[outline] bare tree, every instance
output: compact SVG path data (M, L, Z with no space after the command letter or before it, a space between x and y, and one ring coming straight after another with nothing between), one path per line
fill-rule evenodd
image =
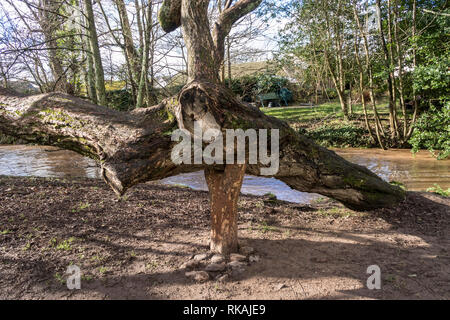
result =
M95 23L94 13L91 0L84 0L84 4L86 12L87 19L88 35L90 42L90 48L92 52L93 62L94 63L95 81L96 93L98 101L101 105L107 105L106 92L105 85L104 72L98 39L97 31Z

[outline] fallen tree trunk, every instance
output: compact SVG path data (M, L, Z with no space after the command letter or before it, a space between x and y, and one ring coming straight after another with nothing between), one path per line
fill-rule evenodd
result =
M51 145L74 151L95 160L102 169L102 175L104 179L118 195L122 195L132 186L146 181L159 179L179 173L192 171L200 169L194 166L177 166L170 161L171 149L174 144L171 139L169 132L176 128L176 122L170 110L171 103L170 99L156 106L127 113L121 112L93 104L85 100L60 93L54 93L25 97L6 89L0 89L0 132L33 143Z
M56 93L26 97L22 97L7 90L0 88L0 132L35 143L53 145L74 151L96 160L101 168L105 180L119 196L134 185L147 181L160 179L178 174L203 169L204 165L175 165L171 159L171 151L176 142L171 141L170 133L178 127L174 114L181 114L185 127L192 127L188 122L199 120L207 113L212 113L222 129L280 129L280 169L274 176L298 191L318 193L335 199L352 209L363 210L394 205L403 199L404 193L400 188L390 185L365 168L347 161L330 151L317 145L310 140L298 134L285 123L275 118L267 116L257 109L246 105L235 99L230 91L218 85L193 82L180 93L179 99L169 99L156 106L125 113L92 104L84 100L64 94ZM247 165L246 173L260 176L260 170L263 165ZM199 101L203 101L200 106L195 104Z

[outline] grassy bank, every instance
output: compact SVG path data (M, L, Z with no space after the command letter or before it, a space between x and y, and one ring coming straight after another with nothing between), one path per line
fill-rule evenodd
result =
M273 116L288 122L294 128L303 134L314 140L319 144L325 147L330 147L343 148L347 147L364 148L378 147L377 143L371 139L365 124L363 109L361 105L353 105L353 114L348 121L343 119L343 114L338 102L331 102L320 105L311 107L304 106L283 108L263 108L262 111L268 115ZM388 112L387 103L383 103L378 106L378 111L381 117L383 125L388 125ZM369 119L373 118L373 112L368 110Z

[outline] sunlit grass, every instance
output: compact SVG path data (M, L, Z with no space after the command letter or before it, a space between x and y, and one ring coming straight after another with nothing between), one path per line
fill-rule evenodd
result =
M262 108L261 110L268 115L290 122L306 122L313 119L321 119L329 116L339 118L343 117L343 115L339 102L331 102L320 105L311 107L290 107L268 108ZM387 103L384 102L377 105L377 109L380 115L385 117L388 113ZM364 115L362 105L358 104L353 106L353 111L354 115ZM373 111L368 107L368 115L372 117Z

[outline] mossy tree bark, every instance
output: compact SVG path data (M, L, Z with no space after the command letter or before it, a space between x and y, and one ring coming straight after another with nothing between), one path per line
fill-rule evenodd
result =
M202 165L175 165L171 159L171 152L175 142L171 141L169 133L177 128L193 131L195 121L201 121L203 131L213 128L225 129L280 129L280 170L274 176L298 191L319 193L333 198L354 209L363 210L395 205L404 199L404 191L385 182L366 168L350 163L328 150L317 145L299 134L283 121L267 116L258 109L245 104L235 98L233 94L219 82L220 64L217 59L221 52L211 33L206 15L209 1L165 0L161 9L160 19L162 27L167 31L173 30L182 25L189 53L189 82L176 98L167 100L156 106L125 113L92 104L81 99L58 93L26 97L21 96L4 89L0 89L0 132L38 143L55 145L78 152L96 160L102 168L104 180L120 195L137 183L159 179L181 173L204 169L210 191L212 232L211 250L227 254L237 250L237 203L244 173L260 175L261 164L212 166ZM232 20L238 19L237 12L246 13L261 0L240 0L221 14L232 14ZM213 30L226 30L217 24ZM221 17L227 21L231 18Z
M88 32L94 65L95 75L95 84L98 102L99 104L103 105L107 104L105 84L104 81L104 71L100 51L97 32L95 23L95 19L92 4L92 0L84 0L84 3L86 12L88 28Z
M61 51L58 47L57 34L56 32L61 22L58 18L58 10L59 5L54 1L44 0L39 4L41 5L37 12L38 12L38 20L47 44L49 48L48 52L50 68L55 82L53 88L49 88L46 92L54 90L66 93L70 93L71 89L70 83L69 83L60 57Z

